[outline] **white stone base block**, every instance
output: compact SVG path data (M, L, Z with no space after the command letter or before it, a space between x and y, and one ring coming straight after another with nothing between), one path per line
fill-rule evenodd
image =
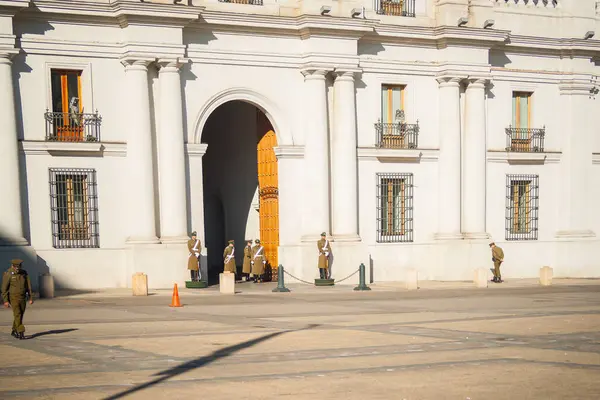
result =
M543 286L549 286L552 284L553 270L551 267L546 266L541 268L540 269L540 284Z
M220 294L235 294L235 274L229 272L219 273L220 290Z
M411 290L417 290L418 288L418 271L415 269L411 268L406 270L406 276L405 281L406 289Z
M145 273L138 272L132 275L132 288L134 296L148 296L148 277Z
M179 287L185 287L185 281L189 279L189 272L187 268L188 252L186 244L138 244L129 246L126 251L126 258L127 268L130 276L137 272L144 273L150 277L149 284L149 288L154 289L171 289L176 282Z
M480 268L475 270L474 275L474 282L476 287L481 288L487 288L488 286L488 269L482 268Z
M48 273L39 276L39 290L40 298L54 298L55 287L54 286L54 280L53 276Z

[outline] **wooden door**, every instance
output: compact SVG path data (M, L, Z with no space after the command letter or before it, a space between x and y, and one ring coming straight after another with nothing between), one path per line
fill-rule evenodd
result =
M264 133L258 144L257 149L259 192L259 209L260 231L260 239L263 246L267 260L267 269L266 273L267 277L271 275L273 280L277 279L279 232L278 182L278 166L276 157L273 148L278 145L276 135L270 122L262 111L257 110L257 125L259 138Z

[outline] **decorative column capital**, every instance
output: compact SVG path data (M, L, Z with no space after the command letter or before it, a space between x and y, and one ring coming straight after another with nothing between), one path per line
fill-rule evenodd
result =
M578 78L563 80L559 81L559 87L560 95L570 95L593 96L599 93L599 89L598 88L597 77L591 76L587 79L582 77Z
M186 154L190 157L198 157L202 158L205 154L207 150L208 144L204 143L187 143L185 146L185 150Z
M175 73L180 71L181 67L189 62L189 59L183 58L176 58L172 59L160 59L156 62L160 69L158 73Z
M440 87L458 87L460 84L465 78L466 77L452 76L437 76L436 79Z
M156 58L145 57L139 56L126 56L120 59L121 64L125 67L126 71L129 70L147 70L147 67L152 63L156 61Z
M305 79L305 81L310 80L325 80L327 74L332 70L324 67L308 67L301 69L301 72Z
M354 81L355 75L363 71L359 69L354 69L336 68L334 71L335 80L338 81Z
M12 63L12 59L18 54L18 50L15 49L14 51L6 51L0 52L0 64L6 64L11 65Z
M468 85L466 90L471 89L485 89L485 87L491 80L490 78L482 77L468 77L467 80Z

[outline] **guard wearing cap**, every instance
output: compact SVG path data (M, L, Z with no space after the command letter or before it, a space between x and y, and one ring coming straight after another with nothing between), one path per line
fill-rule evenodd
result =
M33 305L33 294L30 279L27 273L21 266L23 261L19 259L12 259L11 266L3 275L1 290L2 297L5 308L12 307L14 318L11 335L19 339L24 339L25 328L23 324L23 317L25 312L27 296L29 299L29 303Z
M255 245L252 250L253 255L251 265L252 263L252 271L254 278L255 283L259 282L263 282L263 275L265 272L266 258L264 254L264 249L259 239L255 239Z
M191 233L191 240L188 240L187 245L189 253L188 260L188 270L190 270L191 277L191 281L200 281L200 272L199 265L201 246L201 242L197 238L197 232L195 231Z
M326 238L326 234L324 231L321 235L321 239L317 242L318 252L319 252L318 265L319 270L321 279L330 279L329 270L329 258L332 254L331 247L329 242Z
M504 260L504 255L503 251L500 247L496 246L494 242L489 244L492 252L492 260L494 264L494 268L492 271L494 275L492 282L498 283L502 283L500 268L501 265Z
M225 249L223 254L224 262L224 272L232 273L236 273L235 255L234 240L229 240L228 245Z
M244 279L249 280L250 280L250 276L252 272L252 260L253 256L252 245L252 241L253 240L250 239L246 240L246 245L244 249L244 255L242 272L244 276Z

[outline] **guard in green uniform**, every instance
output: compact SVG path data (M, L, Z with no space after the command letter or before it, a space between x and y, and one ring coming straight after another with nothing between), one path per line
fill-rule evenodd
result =
M332 252L330 243L326 238L326 234L324 231L321 235L321 239L317 243L318 251L319 255L318 262L318 266L320 274L320 279L330 279L329 263Z
M246 242L246 246L244 249L244 255L242 272L243 274L243 279L249 281L252 273L252 259L253 255L252 246L252 240L247 240Z
M27 296L29 299L29 303L33 305L33 299L30 279L26 271L21 268L22 260L14 258L11 262L11 266L3 275L1 290L2 297L5 308L12 307L14 318L11 335L19 339L24 339L25 328L23 324L23 317L25 312Z
M228 245L224 250L223 256L224 262L224 273L235 273L236 271L235 255L234 240L229 240Z
M500 268L501 265L504 260L504 255L503 251L500 247L496 246L494 242L489 244L492 252L492 260L494 264L494 268L493 271L494 277L491 281L497 283L502 283Z

